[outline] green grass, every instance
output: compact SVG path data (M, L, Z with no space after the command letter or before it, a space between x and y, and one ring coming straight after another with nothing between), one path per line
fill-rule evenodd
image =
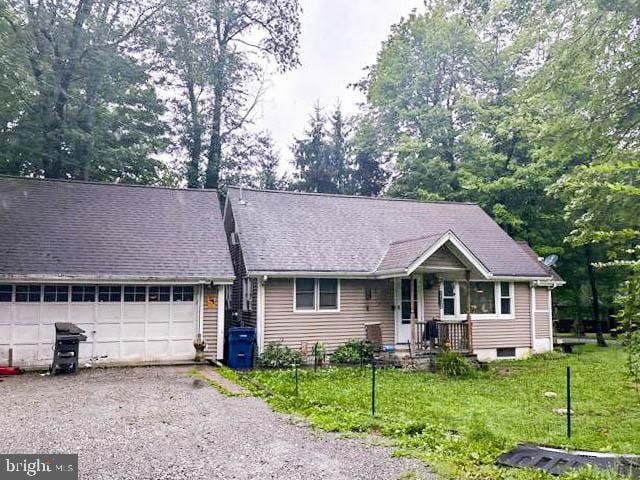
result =
M295 396L294 376L291 370L257 371L247 374L248 386L264 396L276 409L304 416L315 426L329 431L374 433L388 437L396 444L398 455L408 455L428 461L438 473L452 478L545 479L552 477L537 471L508 469L495 466L496 456L521 442L532 442L569 448L640 454L640 396L624 376L625 352L615 347L602 349L589 345L568 356L556 353L520 361L494 363L488 370L468 379L448 379L426 372L408 372L392 369L379 371L377 375L376 416L371 417L371 371L358 368L329 368L317 371L299 371L299 396ZM572 366L573 437L566 439L566 419L552 410L564 407L566 400L565 368ZM562 477L574 479L615 478L596 472L583 471ZM544 398L547 391L557 392L557 398ZM256 389L255 384L264 385L266 389Z

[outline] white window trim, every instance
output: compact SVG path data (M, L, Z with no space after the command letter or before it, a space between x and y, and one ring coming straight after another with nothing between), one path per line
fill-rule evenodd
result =
M314 282L314 307L306 309L298 309L296 303L296 283L297 278L293 278L293 312L302 314L309 313L316 314L335 313L339 313L341 308L341 279L337 278L335 279L337 283L337 308L333 309L319 308L319 304L320 290L319 286L320 278L313 278ZM309 277L300 277L303 278L311 278ZM321 278L325 280L328 278Z
M440 281L440 319L443 321L457 321L466 320L467 315L461 312L460 284L465 281L446 280ZM494 300L496 308L496 313L488 314L471 314L471 320L493 320L497 319L504 320L515 320L515 288L513 282L509 282L510 314L501 314L501 281L494 281ZM444 281L450 281L454 283L454 293L455 297L454 304L454 315L444 315ZM472 280L471 283L478 282L488 282L485 280Z

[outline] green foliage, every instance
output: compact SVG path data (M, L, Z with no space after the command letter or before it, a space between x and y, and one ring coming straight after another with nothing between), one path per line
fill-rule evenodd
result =
M278 342L266 344L263 352L258 359L258 364L260 367L275 368L287 368L296 365L301 365L304 360L300 352Z
M539 470L501 468L495 465L496 456L523 441L569 448L635 454L640 453L637 435L640 424L637 399L624 374L625 354L622 349L585 346L572 356L558 355L492 364L487 372L479 371L475 377L452 379L430 373L383 369L378 372L376 416L370 416L370 371L357 368L334 368L300 371L298 397L293 396L293 378L290 370L256 370L247 375L280 395L266 397L273 406L280 410L305 416L313 425L329 431L344 432L375 432L393 440L398 455L411 456L427 461L437 473L446 478L489 479L550 480L554 477ZM574 406L574 434L570 440L565 435L565 418L554 413L553 409L565 406L565 367L572 366ZM561 476L561 480L612 480L620 477L609 473L586 469ZM546 391L558 392L558 398L545 398Z
M620 329L622 333L623 344L627 352L628 356L626 367L628 375L636 385L636 387L640 387L640 274L636 274L623 284L617 300L620 309L617 317L620 323Z
M344 344L337 347L331 356L331 363L353 364L360 363L364 359L369 359L373 354L373 346L370 344L362 340L355 340L350 340Z
M475 369L468 359L457 352L449 351L436 355L436 369L442 376L453 378L459 378L470 377L475 373Z

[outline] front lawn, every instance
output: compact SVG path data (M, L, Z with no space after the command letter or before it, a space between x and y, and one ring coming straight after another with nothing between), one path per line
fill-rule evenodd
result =
M246 375L252 383L268 387L259 390L276 409L305 416L314 425L326 430L341 432L369 432L391 438L401 454L414 456L429 461L438 473L453 478L491 478L544 479L553 477L529 470L502 469L493 465L497 456L520 442L532 442L571 448L640 454L640 396L624 376L625 353L615 346L604 349L589 345L568 356L556 353L521 361L502 362L491 365L489 370L469 379L449 379L427 372L409 372L393 369L377 371L376 416L371 417L371 375L369 369L351 368L328 368L317 371L307 370L299 372L299 396L295 395L293 370L264 371L259 369ZM565 406L565 370L567 365L572 366L573 435L571 439L566 438L566 418L552 411ZM606 478L594 472L566 476L566 478ZM545 392L557 392L557 398L545 398Z

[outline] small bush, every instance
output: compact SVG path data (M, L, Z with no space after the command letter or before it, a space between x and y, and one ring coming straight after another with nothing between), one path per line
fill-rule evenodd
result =
M275 368L285 368L290 367L295 364L300 365L303 363L303 358L300 352L278 342L267 344L262 355L258 359L258 365L262 367Z
M331 356L331 363L355 364L360 363L361 358L369 359L373 353L373 347L372 345L361 340L350 340L337 348Z
M445 352L436 356L436 368L439 373L446 377L469 377L475 372L473 367L469 360L456 352Z

